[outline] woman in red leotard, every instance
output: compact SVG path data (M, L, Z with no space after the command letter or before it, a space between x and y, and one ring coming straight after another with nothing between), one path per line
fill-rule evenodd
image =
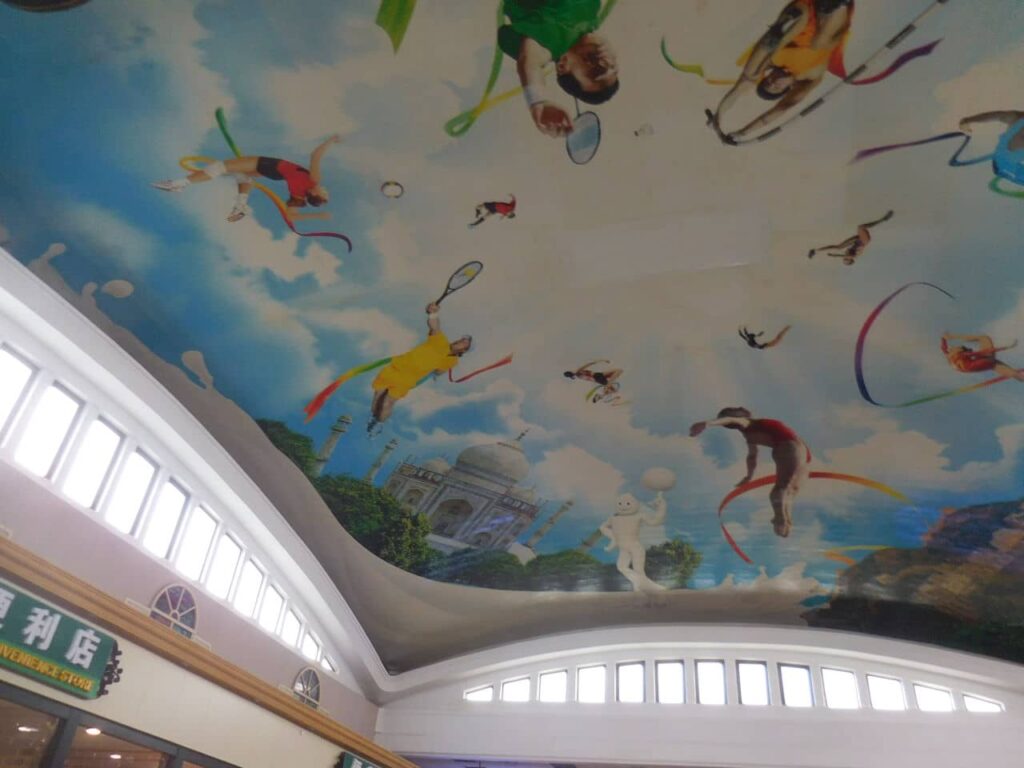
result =
M484 202L476 206L475 211L476 220L467 225L470 229L479 225L486 219L495 214L499 215L504 219L508 219L515 218L516 202L515 196L510 194L510 198L508 202L497 201L489 202Z
M792 526L791 512L794 499L809 474L810 450L797 434L783 422L772 419L754 419L748 409L741 407L730 407L720 410L716 419L694 423L690 429L690 436L698 436L709 426L719 426L740 431L748 446L746 461L747 475L737 483L737 488L750 482L756 469L759 446L770 447L776 470L776 480L769 497L774 512L773 527L776 534L781 537L788 537Z
M996 353L1014 348L1017 344L1016 340L1008 346L996 347L988 335L968 335L945 333L942 338L941 348L951 366L960 372L969 373L993 371L1001 376L1024 381L1024 370L1018 370L1004 363L996 357ZM977 345L977 350L961 345L951 347L948 342L952 340L958 340Z
M233 208L227 218L229 222L239 221L251 212L248 203L248 195L252 188L254 177L286 182L289 195L286 203L288 218L293 221L303 219L326 219L331 216L328 212L301 213L297 209L307 206L319 207L329 202L329 193L321 182L321 160L327 149L341 140L336 133L315 148L311 155L309 169L286 160L262 156L244 156L213 162L181 179L154 182L152 186L163 191L178 192L192 184L211 180L225 174L233 174L238 184L238 194Z

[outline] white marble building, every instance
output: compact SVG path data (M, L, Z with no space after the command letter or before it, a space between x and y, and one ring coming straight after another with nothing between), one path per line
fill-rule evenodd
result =
M470 447L461 452L453 466L441 458L435 458L418 465L409 461L402 463L392 472L384 487L402 503L426 515L432 524L428 540L435 549L447 553L464 548L505 549L536 520L540 507L533 489L521 486L531 468L520 446L521 435L514 440Z

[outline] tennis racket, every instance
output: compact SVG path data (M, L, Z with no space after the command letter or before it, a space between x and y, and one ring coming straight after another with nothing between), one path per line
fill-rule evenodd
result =
M484 267L481 261L469 261L461 266L450 276L443 294L434 302L439 305L448 296L464 287L474 280L480 273Z
M598 115L592 111L580 113L578 100L575 100L576 112L573 129L566 137L566 150L569 157L575 164L582 165L590 162L597 153L601 140L601 124Z

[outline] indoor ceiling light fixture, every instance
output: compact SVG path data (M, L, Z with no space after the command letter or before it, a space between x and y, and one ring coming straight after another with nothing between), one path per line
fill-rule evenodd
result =
M110 759L115 760L121 760L122 758L121 754L116 753L112 753L111 755L110 753Z
M18 731L24 733L31 733L38 732L39 729L31 726L19 725L17 728Z
M96 736L102 733L101 729L94 727L89 727L85 729L85 733L90 736Z

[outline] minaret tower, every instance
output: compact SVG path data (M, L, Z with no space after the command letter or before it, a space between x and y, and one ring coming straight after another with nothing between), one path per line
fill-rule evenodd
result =
M368 483L372 483L376 475L387 460L392 452L398 447L398 439L392 438L384 447L381 453L371 466L364 477L364 481Z
M572 508L574 504L573 500L569 500L564 502L554 514L537 529L525 544L526 548L533 549L540 540L548 533L558 520Z
M320 476L331 457L340 438L348 429L352 422L352 418L347 415L341 415L332 426L329 434L324 441L320 449L315 463L314 472L314 476Z

